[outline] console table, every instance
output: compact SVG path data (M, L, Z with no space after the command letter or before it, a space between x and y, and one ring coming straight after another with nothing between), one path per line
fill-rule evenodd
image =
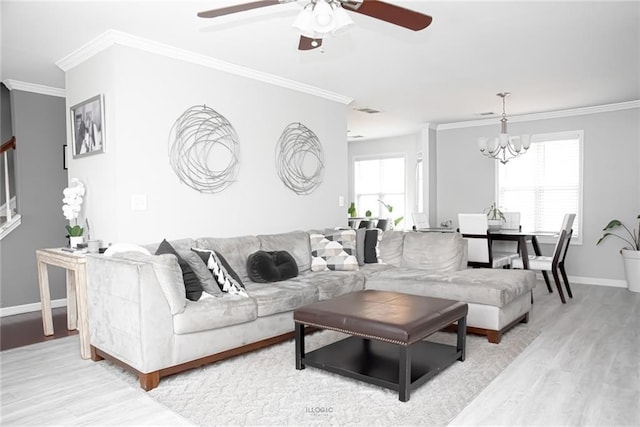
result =
M86 253L69 252L59 248L39 249L36 252L44 335L48 336L54 333L47 265L57 266L66 269L67 313L67 326L69 330L78 329L80 338L80 352L83 359L90 359L90 350L87 303L86 260Z

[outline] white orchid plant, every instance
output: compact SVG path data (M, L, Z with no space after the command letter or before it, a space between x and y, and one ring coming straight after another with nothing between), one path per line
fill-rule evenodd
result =
M84 195L85 195L85 187L76 177L71 180L70 186L63 190L63 204L62 208L64 216L67 220L75 222L73 226L67 224L66 228L70 237L75 237L82 236L84 230L81 226L77 224L77 219L80 213Z

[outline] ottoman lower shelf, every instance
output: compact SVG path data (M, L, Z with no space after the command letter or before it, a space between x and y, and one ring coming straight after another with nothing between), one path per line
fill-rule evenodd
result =
M400 392L400 375L401 346L376 340L371 340L355 336L351 336L308 353L301 359L302 366L310 366ZM409 350L411 354L410 381L410 389L415 389L447 367L463 357L462 352L454 346L424 341L420 341L410 346Z

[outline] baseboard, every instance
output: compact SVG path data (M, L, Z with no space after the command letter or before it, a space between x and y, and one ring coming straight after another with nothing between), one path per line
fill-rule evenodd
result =
M581 284L601 286L611 287L626 288L628 287L626 280L618 280L612 279L596 278L576 276L568 276L569 281L572 285L574 283Z
M41 311L41 304L39 301L38 303L34 303L15 306L5 307L0 308L0 317L2 317L20 314L38 311ZM64 307L68 304L66 298L55 300L51 300L51 307L53 308Z
M599 278L576 276L570 276L569 274L568 278L570 284L580 284L600 286L611 287L624 288L628 288L626 280L620 280ZM545 280L540 272L536 272L536 276L538 280ZM550 279L553 284L553 277L549 274Z

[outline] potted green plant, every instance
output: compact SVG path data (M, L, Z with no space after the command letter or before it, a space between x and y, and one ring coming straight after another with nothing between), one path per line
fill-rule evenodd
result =
M356 203L352 202L351 203L348 209L348 213L351 218L353 218L357 217L357 214L355 204Z
M620 250L623 259L628 288L631 292L640 292L640 214L637 214L637 220L639 221L638 228L631 230L618 219L611 220L603 229L604 233L597 242L596 245L600 244L603 240L610 236L622 240L627 245ZM621 235L608 230L620 229L625 232Z
M485 208L483 212L487 215L489 229L496 230L501 228L503 223L506 219L503 212L499 209L496 202L493 202L489 207Z

